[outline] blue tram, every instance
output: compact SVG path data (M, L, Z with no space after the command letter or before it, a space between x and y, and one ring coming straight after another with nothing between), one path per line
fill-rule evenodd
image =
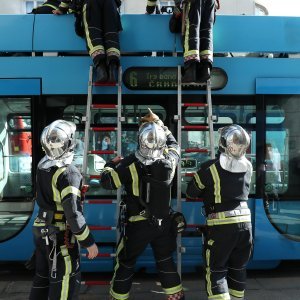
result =
M300 49L300 19L291 17L218 16L214 32L215 59L212 80L212 93L215 139L218 139L217 129L225 125L235 123L242 125L252 137L251 147L247 155L254 168L249 202L252 213L254 242L254 253L248 268L274 268L283 260L300 260L300 141L299 137L300 119L300 59L296 56ZM77 123L77 144L74 163L81 167L83 157L84 117L86 109L89 67L92 61L86 52L84 41L75 35L73 28L74 19L72 15L59 17L48 15L0 15L0 48L0 165L0 261L26 261L34 250L31 228L37 209L35 202L35 171L38 161L43 155L39 142L39 137L44 126L60 117ZM176 135L177 126L174 117L177 112L177 66L183 63L180 36L171 34L168 30L169 15L122 15L123 30L121 34L122 64L122 154L126 155L136 149L136 137L138 120L150 107ZM116 193L102 189L97 178L110 154L88 154L88 169L90 176L90 187L84 209L86 217L103 255L94 261L82 260L83 271L112 271L114 262L113 255L116 245L116 219L118 211L116 203ZM202 265L201 248L201 235L192 228L205 222L201 212L201 202L182 201L182 209L190 226L181 239L186 252L182 256L182 272L192 271ZM93 102L107 105L107 109L93 111L91 123L105 127L116 122L116 113L109 105L116 103L116 87L99 87L93 88ZM180 184L184 201L186 183L204 160L209 158L208 153L184 151L182 155L181 172L182 180L173 186L175 204L176 188ZM89 144L92 150L117 149L117 135L115 131L91 133ZM187 130L182 133L182 148L204 149L209 147L208 132ZM182 109L182 121L185 126L207 122L207 116L203 108L190 106ZM183 90L183 100L190 103L205 102L206 91L194 89ZM138 260L137 268L153 271L155 267L150 248Z

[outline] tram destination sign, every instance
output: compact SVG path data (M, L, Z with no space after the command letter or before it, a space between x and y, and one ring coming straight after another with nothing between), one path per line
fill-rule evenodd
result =
M177 90L177 81L178 71L176 67L131 67L126 69L123 75L123 82L126 87L131 90ZM226 85L228 80L227 75L223 69L219 68L213 68L211 76L211 86L212 90L216 90L224 88ZM199 89L205 89L205 87L193 86L184 86L183 89L192 89L190 90Z

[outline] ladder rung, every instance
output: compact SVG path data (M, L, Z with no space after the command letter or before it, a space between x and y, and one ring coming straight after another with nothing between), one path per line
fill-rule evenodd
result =
M194 199L188 198L182 199L183 202L202 202L205 200L202 198L192 198Z
M210 128L206 125L187 125L180 127L185 130L207 130Z
M111 109L119 107L116 105L118 104L93 104L92 103L91 108L96 109Z
M117 127L91 127L90 129L94 131L116 131L117 129Z
M193 177L195 173L194 172L192 173L186 173L182 174L183 176L188 177Z
M114 154L118 152L114 150L92 150L87 152L90 154L101 154L99 155L104 154Z
M84 203L87 204L110 204L117 203L117 200L112 200L102 199L104 200L100 199L92 199L90 200L85 200Z
M199 153L197 152L202 153L208 153L209 151L208 149L202 148L188 148L186 149L182 149L182 152L188 153L192 153L196 152Z
M206 103L182 103L182 107L206 107L209 105Z
M103 258L111 257L115 257L117 255L114 253L98 253L96 257ZM88 253L81 253L81 256L84 257L88 257Z
M101 177L101 175L90 175L89 178L92 179L100 179Z
M104 230L102 231L109 230L116 230L116 227L112 226L104 226L88 225L89 229L92 230L97 230L101 231Z
M116 86L118 85L116 81L116 83L104 82L93 82L92 85L95 86L105 86L103 87L108 86Z
M110 285L110 281L81 281L81 285L93 286L98 285Z

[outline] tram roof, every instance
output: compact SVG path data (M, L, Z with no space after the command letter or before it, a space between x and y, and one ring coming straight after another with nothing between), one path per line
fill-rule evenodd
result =
M250 16L218 16L214 28L214 52L285 52L294 53L299 52L300 46L300 18L292 17ZM49 15L30 15L0 15L0 33L2 38L0 44L0 51L57 52L61 52L66 51L71 52L86 51L85 40L76 36L74 29L74 15L61 16ZM180 35L170 33L168 24L170 15L122 15L123 32L121 34L121 48L123 52L147 52L149 51L182 52L182 48Z

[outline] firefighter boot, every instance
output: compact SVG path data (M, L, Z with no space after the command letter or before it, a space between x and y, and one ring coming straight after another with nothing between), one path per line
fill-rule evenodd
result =
M105 56L99 55L98 55L92 60L94 61L95 71L94 82L101 83L103 83L107 81L108 77L107 71L106 69Z
M182 83L185 84L195 84L197 81L197 70L199 62L195 60L191 60L184 63L184 74L182 78Z
M212 64L208 59L203 59L205 60L201 60L199 65L197 77L197 82L200 83L206 83L210 78L211 74Z
M119 60L115 59L111 59L113 60L109 60L108 65L108 78L107 82L110 83L114 84L117 83L118 79L118 74Z

